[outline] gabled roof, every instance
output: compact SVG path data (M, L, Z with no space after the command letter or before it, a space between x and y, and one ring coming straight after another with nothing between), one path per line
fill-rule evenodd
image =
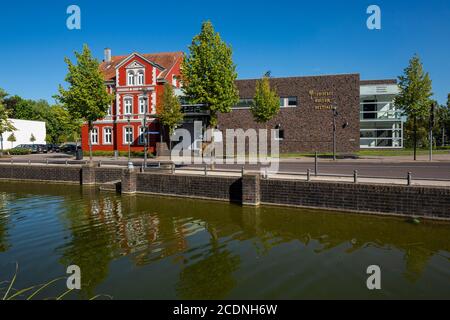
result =
M160 74L159 78L165 78L168 72L176 63L179 59L183 58L183 52L164 52L166 53L144 54L136 54L147 60L157 66L161 67L165 70ZM127 60L131 55L124 56L112 56L110 64L104 61L100 65L100 70L104 76L105 81L110 81L116 77L116 68L121 64Z

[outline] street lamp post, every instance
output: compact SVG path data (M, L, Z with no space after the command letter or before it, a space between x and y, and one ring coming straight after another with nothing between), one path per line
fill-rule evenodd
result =
M335 162L336 158L336 132L337 130L336 119L338 115L337 108L335 105L333 108L333 159Z
M145 88L143 91L144 111L143 125L144 129L144 160L143 167L146 168L147 166L147 161L148 143L148 134L147 121L148 103L148 99L147 92L148 92Z
M128 168L130 169L134 168L134 166L131 160L131 147L132 135L130 136L127 132L126 134L128 142ZM127 115L128 128L130 128L131 120L131 115Z

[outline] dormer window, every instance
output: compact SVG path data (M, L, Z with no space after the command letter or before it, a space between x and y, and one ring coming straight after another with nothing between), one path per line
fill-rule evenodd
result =
M131 86L135 85L135 73L132 71L128 71L127 82L129 86Z
M137 79L137 84L139 85L143 85L144 83L144 71L140 70L139 72L138 70Z

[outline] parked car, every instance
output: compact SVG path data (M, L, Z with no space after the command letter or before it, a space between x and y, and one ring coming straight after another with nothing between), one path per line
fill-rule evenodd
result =
M61 152L65 153L74 154L75 154L77 149L77 145L76 144L72 144L68 143L67 144L63 144L60 148Z
M36 147L37 148L36 152L39 153L47 153L48 151L47 145L41 144L37 144Z
M61 152L60 146L56 144L47 144L47 152L50 153L57 153Z

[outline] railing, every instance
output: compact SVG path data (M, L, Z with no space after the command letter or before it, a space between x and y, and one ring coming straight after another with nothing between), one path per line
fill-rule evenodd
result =
M271 172L267 169L246 169L244 165L239 169L231 169L225 168L211 169L208 165L198 166L192 166L176 165L170 161L166 161L148 160L146 169L143 166L143 161L133 161L133 165L142 172L149 172L164 169L172 174L189 174L211 176L215 175L240 177L248 173L261 174L262 179L276 179L301 180L309 182L316 181L331 181L356 183L365 182L370 183L412 185L414 181L423 185L434 185L439 182L441 186L450 187L450 179L417 177L412 172L408 172L403 176L381 176L361 175L357 170L353 170L353 174L339 174L323 173L319 172L318 162L314 163L314 169L309 169L306 171L283 171ZM51 160L1 159L0 165L50 165L79 166L86 165L90 162L86 160L79 161L75 160ZM123 168L128 166L128 160L103 160L94 162L97 167L121 167Z

